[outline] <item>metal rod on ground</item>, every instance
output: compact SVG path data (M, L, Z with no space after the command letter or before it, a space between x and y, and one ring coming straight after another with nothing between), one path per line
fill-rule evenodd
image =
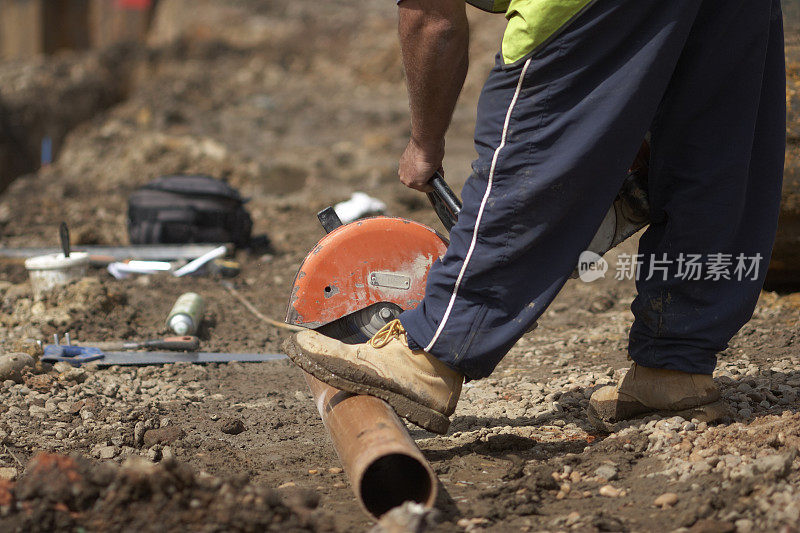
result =
M252 305L234 286L230 281L226 280L221 281L222 286L254 315L262 321L273 326L291 331L301 331L305 328L288 324L269 318Z
M437 496L438 478L407 431L403 423L388 404L373 396L348 394L324 383L304 372L306 380L324 424L328 431L357 499L369 514L376 518L407 501L413 501L429 507L433 506Z

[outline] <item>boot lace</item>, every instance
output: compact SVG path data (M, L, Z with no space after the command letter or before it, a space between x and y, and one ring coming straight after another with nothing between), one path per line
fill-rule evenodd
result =
M368 343L373 347L377 349L384 347L390 342L395 339L401 340L401 335L405 335L405 330L399 320L395 319L388 323L377 332Z

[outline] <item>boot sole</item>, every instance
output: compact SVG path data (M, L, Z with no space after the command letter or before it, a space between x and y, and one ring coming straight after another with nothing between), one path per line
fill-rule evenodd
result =
M381 399L387 402L399 416L426 430L442 435L446 433L450 424L449 418L434 410L410 399L398 393L376 386L346 378L333 372L310 358L296 344L292 338L284 342L284 348L289 358L305 371L326 384L349 393L370 395ZM375 379L355 365L349 365L354 378Z
M679 416L687 420L697 419L701 422L712 423L717 422L731 415L730 407L723 399L718 401L688 409L672 411L662 410L653 410L637 414L628 418L615 421L611 421L601 418L593 406L590 404L586 411L589 420L595 428L603 432L612 433L620 429L623 423L628 421L653 415L657 415L664 418Z

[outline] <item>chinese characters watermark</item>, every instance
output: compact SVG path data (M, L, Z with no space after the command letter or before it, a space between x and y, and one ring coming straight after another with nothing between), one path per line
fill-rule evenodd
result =
M691 281L707 280L711 281L734 280L739 281L758 280L763 257L759 252L753 255L722 253L696 254L692 253L683 253L670 257L666 253L647 257L642 254L630 254L622 253L617 256L614 272L614 280L658 280L677 279ZM594 252L586 251L581 254L577 270L581 281L591 282L605 276L609 266L606 260Z

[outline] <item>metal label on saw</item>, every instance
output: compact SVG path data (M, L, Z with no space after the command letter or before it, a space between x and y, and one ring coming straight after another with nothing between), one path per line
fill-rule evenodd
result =
M411 283L411 278L405 275L388 272L372 272L369 279L369 283L374 286L404 290L409 290Z

